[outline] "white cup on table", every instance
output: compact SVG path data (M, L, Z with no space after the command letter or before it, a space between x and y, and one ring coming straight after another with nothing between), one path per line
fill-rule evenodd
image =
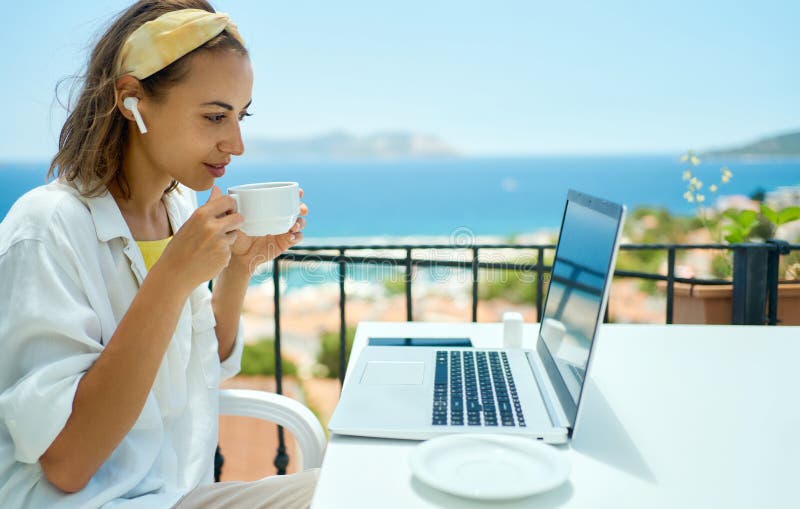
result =
M517 312L506 312L502 314L503 328L503 346L506 348L519 348L522 346L523 330L523 318L521 314Z
M228 188L228 194L237 201L237 211L244 216L244 223L239 230L249 236L275 235L285 233L293 226L299 215L300 207L299 186L298 182L269 182L235 186Z

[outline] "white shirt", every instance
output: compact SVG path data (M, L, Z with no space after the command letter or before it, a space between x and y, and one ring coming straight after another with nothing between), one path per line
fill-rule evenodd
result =
M238 373L243 343L241 322L233 353L222 364L219 360L214 318L207 286L198 286L186 302L146 403L133 427L82 491L67 495L48 482L38 461L67 422L79 380L103 351L146 275L144 260L111 194L85 199L72 188L57 181L30 191L18 200L0 225L0 504L5 509L28 508L169 508L190 489L213 480L213 458L218 436L218 391L220 380ZM194 192L182 187L163 198L173 231L177 231L196 207Z

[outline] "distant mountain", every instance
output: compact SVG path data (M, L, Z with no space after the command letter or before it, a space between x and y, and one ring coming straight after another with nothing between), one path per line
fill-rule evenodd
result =
M324 159L344 160L377 159L385 160L415 158L457 157L460 153L435 136L415 134L406 132L384 132L362 137L352 135L343 131L334 131L321 135L307 138L291 139L251 139L246 141L246 153L248 158L284 160L315 160Z
M794 132L765 138L742 146L723 149L711 150L703 154L706 157L759 157L782 156L800 156L800 132Z

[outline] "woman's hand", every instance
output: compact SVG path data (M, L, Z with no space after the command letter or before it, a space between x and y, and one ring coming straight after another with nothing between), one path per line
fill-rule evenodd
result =
M297 220L287 233L276 235L269 235L257 237L250 237L240 231L236 231L236 238L231 247L231 258L229 266L245 267L250 276L259 265L272 260L291 247L299 243L303 238L302 230L306 224L305 217L308 213L308 207L301 201L299 216ZM304 190L299 189L300 197L304 196Z
M236 206L234 199L223 194L218 187L214 186L207 203L197 209L177 232L156 264L181 275L181 282L185 281L189 290L215 277L230 263L232 246L237 239L238 229L244 222L243 216L235 212Z

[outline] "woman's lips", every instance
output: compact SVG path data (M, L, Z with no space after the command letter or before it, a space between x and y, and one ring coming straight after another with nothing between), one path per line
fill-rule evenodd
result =
M207 164L209 163L204 163L208 171L216 178L222 177L225 173L225 164L217 165Z

